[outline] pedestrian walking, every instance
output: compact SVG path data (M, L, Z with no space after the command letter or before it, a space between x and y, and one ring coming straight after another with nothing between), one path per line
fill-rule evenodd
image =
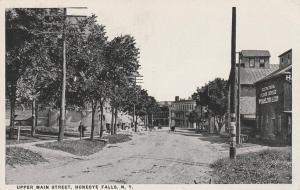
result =
M80 138L83 137L84 137L84 132L86 129L82 123L82 122L81 120L78 128L78 130L80 134Z

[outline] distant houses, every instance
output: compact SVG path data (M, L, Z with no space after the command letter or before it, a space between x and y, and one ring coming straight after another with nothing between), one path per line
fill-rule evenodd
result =
M76 132L81 121L83 125L88 127L87 129L88 133L90 131L92 112L88 105L87 108L82 110L77 110L69 108L66 109L66 131L71 132ZM59 110L50 108L43 105L39 105L37 108L36 126L41 127L58 128L59 122ZM17 125L27 126L31 126L32 122L32 111L30 106L26 104L17 104L16 109L16 119ZM127 113L119 112L117 120L117 126L123 129L130 126L132 122L132 116ZM111 115L110 106L107 102L105 106L103 118L103 129L105 130L110 128L111 122ZM10 117L10 105L8 99L6 102L6 126L9 127ZM95 132L99 132L100 122L100 112L96 110L96 116L94 120L96 125ZM139 120L140 124L142 122Z
M160 110L160 111L154 114L154 124L156 125L169 126L169 122L171 122L170 124L171 126L187 128L195 128L196 123L191 123L188 119L189 114L196 109L196 101L191 99L180 99L179 96L175 96L175 101L163 101L159 102Z

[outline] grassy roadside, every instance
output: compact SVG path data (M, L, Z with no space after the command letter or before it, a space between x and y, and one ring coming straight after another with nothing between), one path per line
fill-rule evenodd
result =
M131 140L131 135L123 134L114 134L116 135L111 135L103 137L103 139L109 140L108 141L108 143L111 144L126 142Z
M39 154L31 151L30 150L19 147L7 147L6 150L6 164L13 166L17 165L21 165L36 164L39 162L46 162L48 161Z
M85 139L83 140L73 140L58 142L59 141L45 143L43 144L36 144L36 146L51 149L64 151L75 155L81 156L85 156L90 155L99 151L105 146L105 142L104 141L96 140Z
M258 152L239 155L237 156L236 160L231 160L228 158L219 160L213 163L211 166L214 170L214 182L222 184L279 184L292 184L292 156L291 147L286 149L274 150L267 150Z
M88 139L83 139L85 140L74 140L58 142L57 141L48 143L40 144L36 144L36 146L50 149L59 150L80 156L87 156L95 153L100 151L106 145L105 141L97 139L92 140ZM115 134L117 135L113 135L104 137L104 139L106 139L109 144L112 144L124 142L131 140L130 135L120 134Z

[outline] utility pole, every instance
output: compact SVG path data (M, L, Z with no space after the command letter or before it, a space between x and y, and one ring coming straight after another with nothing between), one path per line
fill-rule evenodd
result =
M208 83L208 87L206 88L208 88L207 93L208 99L207 108L208 122L208 132L210 135L211 131L211 117L210 113L209 108L210 94L209 93L210 83Z
M63 21L62 38L63 48L62 55L63 53L62 78L62 83L61 96L61 100L60 115L59 130L58 141L62 141L64 138L65 123L66 121L65 117L66 109L65 111L66 99L65 95L66 87L66 46L66 31L65 33L66 27L67 9L67 8L63 8ZM70 7L68 8L78 9L84 9L87 7ZM70 15L70 17L85 17L83 16L76 16Z
M240 60L240 54L238 51L238 73L237 84L238 82L237 87L237 111L236 109L237 113L237 121L236 136L237 134L236 143L239 144L241 143L240 135L241 133L240 113L240 71L241 67Z
M153 129L153 119L154 121L153 117L153 113L152 112L151 119L151 123Z
M141 84L142 82L142 77L144 77L136 73L135 73L131 76L127 78L129 78L132 83L133 81L133 88L136 93L137 91L136 86L138 85L136 84ZM136 104L134 101L133 108L133 120L135 131L136 133L137 131L137 125L136 110ZM138 95L134 98L136 98L136 101L138 101Z
M231 46L231 67L230 96L230 121L231 119L230 126L230 147L229 154L231 159L236 159L236 110L236 103L235 105L236 97L236 74L235 76L236 70L236 21L236 7L232 7L232 27Z
M169 129L171 129L171 120L172 122L171 118L172 116L171 107L172 105L170 105L168 106L169 110Z
M63 27L62 36L63 46L63 50L62 54L63 54L62 79L61 99L60 116L59 128L59 132L58 141L62 141L64 137L65 118L65 99L66 81L66 50L65 33L65 28L66 22L65 24L66 18L66 8L63 8Z
M134 102L133 109L133 123L134 121L135 132L137 132L137 127L135 119L135 104Z
M42 34L40 35L47 34L62 35L62 60L63 58L62 65L62 75L61 104L60 111L59 126L59 130L58 141L62 141L64 137L65 119L65 109L66 101L65 97L66 85L66 39L66 21L67 17L85 17L87 16L77 15L67 15L67 8L72 9L87 9L87 7L66 7L62 9L64 10L62 15L47 15L44 17L57 17L62 18L62 26L62 31L57 31L59 32L53 31L46 31L38 32L38 34ZM56 7L51 7L47 9L61 9L63 8ZM58 25L53 23L44 23L50 25Z

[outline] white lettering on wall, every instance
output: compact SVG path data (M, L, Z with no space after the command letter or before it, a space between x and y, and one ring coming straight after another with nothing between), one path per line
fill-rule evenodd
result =
M278 95L275 94L277 94L277 90L275 89L275 85L271 84L273 85L266 86L268 87L263 87L261 90L262 93L260 95L260 99L258 101L259 104L265 104L270 103L277 102L279 99Z

